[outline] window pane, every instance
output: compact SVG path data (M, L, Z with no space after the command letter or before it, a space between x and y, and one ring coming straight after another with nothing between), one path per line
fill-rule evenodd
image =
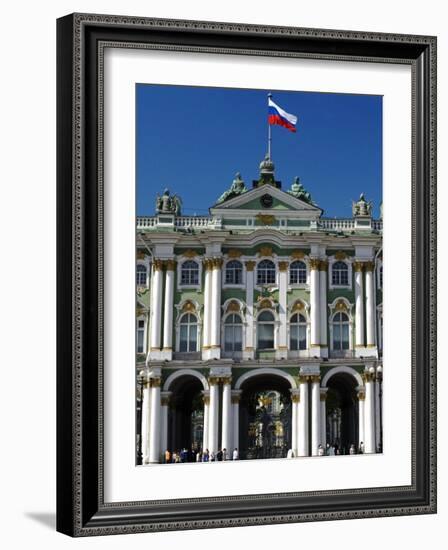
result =
M189 347L188 351L193 352L197 351L197 326L196 324L192 324L191 326L190 324L190 332Z
M290 330L290 349L293 350L297 350L298 348L298 326L296 325L291 325Z
M235 326L234 329L234 351L242 351L242 327L240 326Z
M188 325L181 325L180 328L180 344L179 348L181 352L183 352L187 351L188 343L187 345L188 339Z
M232 346L233 342L233 327L231 326L226 326L225 329L225 334L224 338L225 342L225 351L231 351L233 350Z
M337 350L341 349L340 345L341 341L341 337L340 326L339 324L335 324L333 327L333 348Z
M144 331L140 329L137 332L137 352L139 353L143 353L144 349L143 344L144 346Z
M270 324L258 324L258 345L259 349L274 349L274 325Z
M346 350L349 349L349 328L348 324L344 324L341 326L342 334L342 349Z
M299 336L299 349L302 350L306 349L306 326L301 325L300 324L298 328Z

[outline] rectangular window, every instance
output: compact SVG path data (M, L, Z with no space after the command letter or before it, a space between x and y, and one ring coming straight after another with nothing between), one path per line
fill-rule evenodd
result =
M139 320L137 324L137 353L143 353L144 351L144 326L145 324L143 320Z

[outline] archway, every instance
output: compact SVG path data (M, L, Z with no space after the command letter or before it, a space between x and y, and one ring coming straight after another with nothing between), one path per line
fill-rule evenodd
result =
M187 449L188 453L186 460L194 460L194 456L191 449L197 451L202 447L203 427L204 423L203 410L203 401L202 397L203 385L198 377L188 374L175 378L170 384L169 388L171 392L170 407L168 417L168 449L172 452L178 453L183 449Z
M291 386L288 380L281 376L264 373L245 378L241 385L242 392L239 410L239 440L240 458L245 459L280 458L286 457L288 450L291 446L291 401L290 390Z
M334 446L342 454L348 454L351 445L353 444L357 450L359 446L359 411L357 393L357 380L350 374L346 372L337 372L328 379L327 384L328 389L326 403L326 427L327 443Z

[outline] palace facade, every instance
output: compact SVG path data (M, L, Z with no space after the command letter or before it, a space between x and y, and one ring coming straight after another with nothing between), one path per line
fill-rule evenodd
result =
M273 161L266 157L260 165L260 174L249 189L238 173L230 188L222 194L207 216L182 216L180 198L166 191L157 200L155 216L137 218L136 312L137 380L137 463L160 463L166 450L175 451L182 448L239 450L240 458L284 457L289 450L295 457L319 455L319 446L334 445L346 453L351 445L370 453L382 451L382 220L372 218L372 205L362 196L352 207L352 216L342 219L327 219L297 178L286 192L275 178Z

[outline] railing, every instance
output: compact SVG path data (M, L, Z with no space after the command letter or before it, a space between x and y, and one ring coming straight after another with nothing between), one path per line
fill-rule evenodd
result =
M181 216L175 218L174 226L178 228L211 228L219 225L219 221L215 218L204 216ZM355 230L355 219L320 219L318 222L318 228L329 230L340 231ZM157 227L158 224L157 217L137 217L137 229L143 229ZM382 231L383 225L382 220L372 220L372 229L378 231ZM287 230L288 228L280 225L279 229L283 230Z
M347 230L355 228L355 219L320 219L318 222L318 226L325 229L336 230Z

